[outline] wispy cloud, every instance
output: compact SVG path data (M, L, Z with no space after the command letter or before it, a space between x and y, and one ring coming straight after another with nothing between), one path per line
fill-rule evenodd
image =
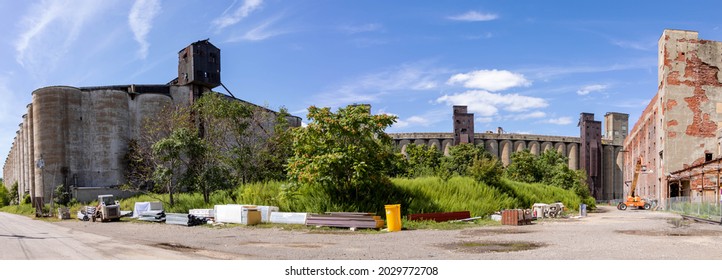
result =
M223 14L211 22L219 30L236 24L243 19L247 17L254 11L260 9L263 3L263 0L243 0L241 5L235 8L234 12L230 12L236 5L238 1L234 1L223 13Z
M580 95L585 95L589 94L593 92L597 92L602 91L608 88L608 85L600 84L593 84L591 85L583 86L583 87L578 90L577 89L577 94Z
M516 69L515 71L526 74L535 79L547 79L576 74L595 73L630 70L635 69L645 69L656 68L657 64L657 60L656 56L650 56L632 60L627 63L617 63L605 65L581 65L532 67L528 68Z
M573 122L571 117L561 117L557 118L553 118L542 121L542 123L554 124L557 125L567 125L572 123Z
M383 110L378 113L381 114L386 114L396 116L398 117L397 122L391 126L390 131L391 132L397 131L405 129L416 129L426 127L430 127L441 122L449 118L443 117L449 115L448 110L442 109L438 109L436 110L432 110L419 114L404 118L393 113L384 112Z
M479 70L466 73L461 73L453 75L447 82L447 84L452 85L461 84L467 88L481 89L491 91L498 91L520 86L527 87L533 83L528 80L521 74L512 72L505 70L494 70Z
M543 118L547 116L548 115L544 112L540 111L535 111L533 112L510 115L506 117L506 119L518 121L521 120L534 119Z
M516 113L521 112L525 112L533 109L544 108L548 106L547 101L541 98L535 97L525 96L517 94L503 94L493 93L482 90L472 90L451 95L445 95L436 99L436 103L441 103L449 105L466 105L469 111L478 114L483 117L488 117L497 115L500 110Z
M354 103L371 102L379 101L382 96L395 92L402 92L427 91L437 89L443 76L448 75L449 71L444 69L430 67L424 63L413 63L403 65L375 73L367 74L351 79L350 82L340 85L323 93L316 95L313 101L322 106L340 106Z
M461 14L447 17L447 19L458 21L476 22L483 21L491 21L499 18L500 17L496 14L490 13L482 13L475 11L468 11L468 12Z
M128 23L134 35L135 40L139 43L140 47L138 51L138 54L141 59L145 59L147 57L149 46L150 45L147 40L147 36L152 28L152 21L159 13L161 9L160 0L136 0L131 9L128 18Z
M616 40L612 40L612 44L613 44L619 47L624 48L644 51L648 51L657 49L658 44L656 40L652 39L644 41L634 41L622 40L618 40L614 39Z
M33 4L20 21L20 33L14 44L16 55L16 61L35 75L39 76L57 67L57 63L68 51L81 33L86 24L103 12L102 11L112 4L111 1L103 1L83 0L73 1L68 0L64 1L44 1Z
M343 25L338 27L337 29L342 32L348 34L355 34L360 33L373 32L382 30L383 26L383 25L376 23L367 23L369 24L357 25Z
M292 31L274 27L274 24L283 17L279 15L274 17L273 17L266 20L251 29L246 31L239 35L232 35L225 41L229 42L250 41L254 42L257 41L261 41L269 39L273 37L289 33Z

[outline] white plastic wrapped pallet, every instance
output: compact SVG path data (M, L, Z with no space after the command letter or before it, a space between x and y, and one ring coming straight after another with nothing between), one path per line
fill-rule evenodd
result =
M307 213L284 212L271 212L270 215L270 219L269 219L271 223L286 224L306 224Z

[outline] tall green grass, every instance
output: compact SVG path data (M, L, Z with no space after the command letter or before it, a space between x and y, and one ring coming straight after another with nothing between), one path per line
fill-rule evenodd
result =
M456 176L446 181L437 177L405 178L395 178L387 185L378 187L367 197L360 198L358 205L336 205L332 196L316 188L298 187L286 182L273 182L246 184L231 190L216 191L211 194L209 203L204 203L201 193L183 193L174 195L175 204L170 206L168 194L144 194L121 200L121 210L132 210L136 202L157 201L163 202L165 211L171 213L187 213L188 209L201 208L211 208L215 205L224 204L245 204L278 206L281 211L319 213L330 211L351 211L384 213L384 204L401 204L402 215L413 213L448 212L455 211L470 211L472 216L486 216L502 209L519 208L530 208L533 203L552 203L560 200L568 208L576 210L580 203L586 203L593 207L594 200L580 198L574 191L541 184L528 184L503 179L495 187L476 181L472 178ZM34 210L27 205L3 207L0 211L33 214ZM82 205L72 205L70 213L74 213ZM96 205L96 201L85 205Z
M504 193L497 189L476 181L469 177L459 177L457 176L445 181L437 177L426 177L410 179L400 178L393 179L392 182L399 187L419 194L435 204L430 207L419 203L414 199L410 205L402 205L402 208L407 207L411 213L420 213L442 211L442 212L463 211L470 211L472 216L484 216L503 209L516 207L518 203L516 199Z

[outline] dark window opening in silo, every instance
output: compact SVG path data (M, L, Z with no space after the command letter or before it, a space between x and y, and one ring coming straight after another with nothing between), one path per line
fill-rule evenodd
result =
M705 161L708 162L706 161L711 161L713 159L712 154L713 153L705 153Z

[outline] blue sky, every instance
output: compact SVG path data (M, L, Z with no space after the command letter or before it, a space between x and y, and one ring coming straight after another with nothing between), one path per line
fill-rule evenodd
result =
M337 107L355 103L370 103L374 113L396 114L400 119L388 132L451 132L451 105L467 105L475 115L477 133L502 127L508 132L576 136L579 112L592 112L600 120L607 111L629 113L631 127L657 89L657 41L665 28L699 31L701 39L722 41L722 20L718 3L714 1L470 1L287 1L265 0L210 1L112 0L24 1L0 0L0 95L0 154L6 157L33 89L51 85L90 86L122 84L165 84L177 75L177 52L191 42L208 38L222 50L222 81L236 97L275 109L283 106L303 118L309 105Z

